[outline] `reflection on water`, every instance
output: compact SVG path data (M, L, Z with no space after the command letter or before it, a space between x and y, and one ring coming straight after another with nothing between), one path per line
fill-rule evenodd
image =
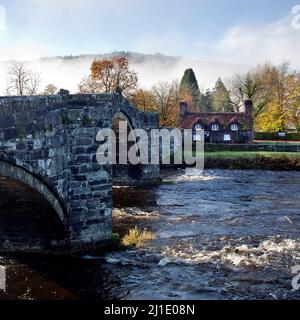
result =
M143 249L108 253L106 257L77 259L55 257L36 257L30 256L0 257L0 265L7 267L7 292L0 291L0 298L23 299L107 299L111 298L124 299L300 299L300 292L292 291L292 267L300 264L300 200L299 195L300 173L290 172L208 170L200 175L196 172L168 171L163 172L164 184L156 188L133 189L117 189L114 195L114 231L123 234L130 228L136 225L142 228L146 227L156 233L157 239L147 243Z

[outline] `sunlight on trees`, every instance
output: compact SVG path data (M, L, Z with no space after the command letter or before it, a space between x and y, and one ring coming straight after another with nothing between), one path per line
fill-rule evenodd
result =
M106 59L94 60L91 66L91 74L87 77L85 77L79 85L79 89L80 93L113 93L117 90L121 91L124 96L130 95L133 91L137 89L137 85L138 81L137 75L134 71L129 68L129 62L127 58L121 57L114 57Z
M255 124L256 131L273 131L295 129L299 132L300 130L300 109L299 105L300 99L300 85L299 74L291 70L288 63L285 63L279 66L269 66L265 68L265 74L263 74L263 79L265 87L265 91L266 103L263 111L257 117Z
M80 93L107 93L120 92L134 104L140 110L159 113L161 126L175 127L179 117L179 102L183 100L189 103L190 111L201 112L240 112L243 102L248 99L252 99L254 106L254 123L256 131L296 130L300 133L300 74L292 70L287 62L277 66L266 64L260 65L244 74L236 74L225 82L221 78L217 79L215 86L212 90L200 91L197 79L193 69L186 69L180 83L175 80L171 82L159 82L149 90L139 87L137 75L129 66L129 59L121 57L114 57L94 61L91 66L91 74L83 79L79 86ZM15 70L15 79L23 77L21 67L20 74ZM45 92L51 94L55 89L46 87Z
M157 110L160 115L160 122L162 126L174 127L178 121L180 96L179 91L179 86L177 80L172 82L161 82L152 88L152 92L156 98L158 110Z

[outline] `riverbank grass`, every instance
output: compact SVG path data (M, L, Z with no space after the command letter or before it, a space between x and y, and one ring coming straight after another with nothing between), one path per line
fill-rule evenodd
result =
M222 151L220 152L209 152L205 154L205 168L214 168L237 169L252 169L275 170L282 170L287 171L293 170L300 171L300 153L271 152L242 152Z
M123 237L122 241L122 245L126 246L127 247L132 247L139 248L144 246L145 241L155 240L155 235L151 232L145 229L146 230L139 230L138 227L136 227L131 229L130 229L128 233Z

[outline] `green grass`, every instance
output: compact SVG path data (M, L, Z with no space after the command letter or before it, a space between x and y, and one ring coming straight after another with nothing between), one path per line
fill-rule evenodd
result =
M219 152L206 152L205 154L205 158L213 158L234 159L239 158L250 159L258 157L256 156L261 156L275 158L285 157L295 159L299 158L300 160L300 153L296 153L290 152L292 153L280 152L256 152L246 151L248 152L242 151L221 151Z

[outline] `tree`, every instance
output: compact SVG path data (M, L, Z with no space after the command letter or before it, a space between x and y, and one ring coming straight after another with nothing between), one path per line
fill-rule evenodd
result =
M260 88L253 86L256 93L254 96L256 103L255 114L255 129L261 131L271 131L286 130L290 128L294 128L298 129L299 123L299 84L297 72L291 70L288 63L284 63L278 66L269 65L259 66L251 76L256 78L256 83L260 82ZM259 101L264 106L259 109Z
M93 79L91 75L84 77L80 83L78 85L79 92L83 94L89 94L87 93L95 94L104 92L102 90L102 88L101 86L97 81L93 80Z
M138 89L137 91L132 94L129 98L130 102L139 109L143 111L152 112L159 112L159 106L157 102L156 97L153 92L141 89Z
M277 67L273 67L272 71L272 75L271 84L273 93L271 101L276 109L276 115L277 113L280 120L279 129L285 130L287 126L287 116L288 102L289 98L288 97L290 93L289 86L290 68L289 63L284 63Z
M172 83L165 82L161 82L157 85L152 88L152 92L156 99L158 107L158 111L160 115L160 122L162 126L167 126L171 127L175 126L178 120L179 114L179 87L177 81L170 82Z
M300 73L296 73L298 74L290 74L287 80L287 92L286 99L287 105L285 117L287 122L286 126L291 127L296 129L299 134L300 132Z
M37 94L41 81L41 74L33 72L27 68L25 63L21 62L16 62L11 65L8 74L8 83L6 91L8 95L24 96L25 95L31 96Z
M248 99L253 101L254 111L253 115L255 119L257 117L266 110L267 105L271 98L272 94L272 86L270 82L274 75L273 66L266 64L244 74L238 74L233 77L230 82L231 99L235 110L239 111L242 104Z
M58 88L52 84L48 84L45 88L43 92L43 95L53 95L57 93L58 92Z
M180 99L185 101L189 103L191 109L196 111L197 107L199 103L200 95L199 85L194 72L192 68L185 70L184 74L180 83L179 91L180 93Z
M229 91L223 82L221 78L219 78L216 83L212 93L212 100L213 110L216 112L234 112L234 109L231 102L230 93Z
M123 57L113 57L106 59L94 60L91 66L91 75L83 79L79 86L80 92L85 93L113 93L117 90L122 92L126 96L130 95L137 87L138 80L137 75L134 71L130 70L129 65L128 59Z
M198 110L201 112L213 112L213 100L211 91L208 88L204 94L202 93L201 92L199 104L198 106Z

